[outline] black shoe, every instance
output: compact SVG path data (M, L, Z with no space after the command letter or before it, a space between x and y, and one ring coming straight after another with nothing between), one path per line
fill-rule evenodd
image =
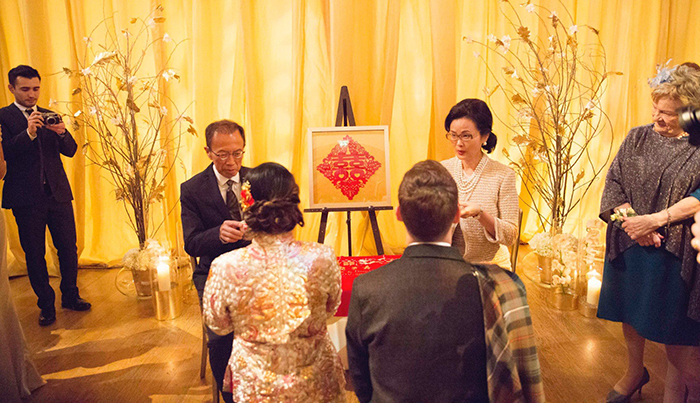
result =
M645 366L643 375L639 382L633 390L628 394L624 395L614 390L614 389L610 391L606 398L606 403L629 403L631 398L638 390L640 395L643 386L649 382L650 376Z
M62 301L62 308L77 311L86 311L91 308L91 304L83 299L79 297L74 300L70 301Z
M56 321L56 315L55 310L42 310L38 321L39 325L43 327L44 326L48 326L52 324Z

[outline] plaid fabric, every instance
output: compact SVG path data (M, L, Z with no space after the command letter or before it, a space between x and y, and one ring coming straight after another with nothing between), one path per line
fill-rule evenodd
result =
M545 398L536 346L536 342L524 285L517 275L494 265L474 265L479 283L484 313L485 336L487 348L487 378L490 402L495 403L504 402L545 402Z

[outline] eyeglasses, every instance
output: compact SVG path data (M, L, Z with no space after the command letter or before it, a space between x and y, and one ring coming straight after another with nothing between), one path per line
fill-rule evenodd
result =
M446 132L445 137L449 140L454 143L457 143L460 139L464 142L472 139L475 137L471 134L465 134L459 135L455 133L451 132Z
M226 161L224 160L228 160L232 155L235 159L241 159L245 153L245 151L241 150L239 150L232 153L230 152L222 152L218 153L211 151L211 153L221 160Z

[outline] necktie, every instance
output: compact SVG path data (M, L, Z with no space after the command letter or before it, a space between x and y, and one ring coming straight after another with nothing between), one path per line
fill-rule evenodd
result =
M40 168L41 182L42 184L46 184L46 177L44 172L43 159L43 152L42 147L41 140L39 137L39 133L37 130L37 138L38 142L37 142L39 149L39 162ZM28 118L33 112L33 108L27 108L29 109L25 109L25 113L26 113Z
M229 211L233 219L237 221L241 220L240 208L239 205L238 200L233 189L234 180L229 179L226 183L227 187L226 196L226 203Z

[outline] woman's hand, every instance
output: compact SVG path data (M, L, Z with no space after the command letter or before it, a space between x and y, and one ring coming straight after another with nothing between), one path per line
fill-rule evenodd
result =
M481 207L477 203L471 202L459 202L460 218L467 218L479 216L482 211Z
M644 246L649 246L660 247L663 236L662 236L656 232L653 232L649 234L638 238L637 241L639 245Z
M663 224L659 224L658 220L654 215L648 214L646 215L641 215L630 217L625 217L623 220L622 227L632 240L638 241L642 237L650 234L661 226Z

